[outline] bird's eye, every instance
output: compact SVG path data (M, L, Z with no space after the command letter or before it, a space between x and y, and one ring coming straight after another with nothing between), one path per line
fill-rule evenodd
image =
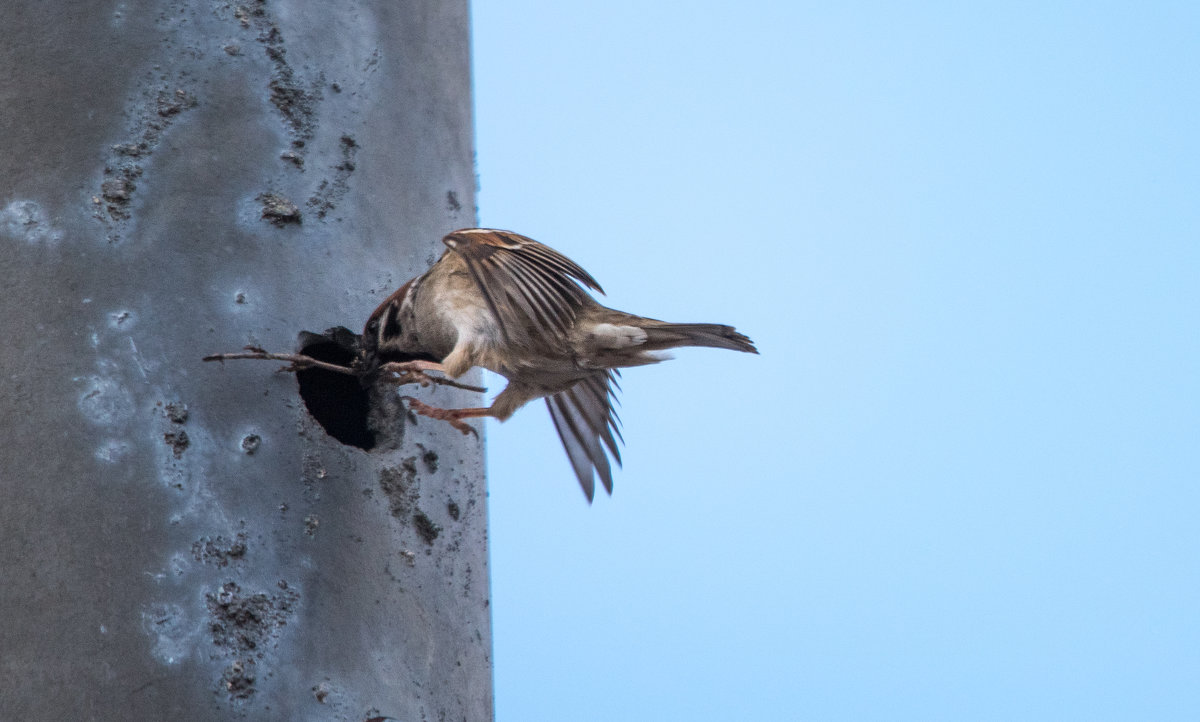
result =
M399 322L397 313L389 313L386 317L382 335L387 338L398 338L402 333L402 328Z

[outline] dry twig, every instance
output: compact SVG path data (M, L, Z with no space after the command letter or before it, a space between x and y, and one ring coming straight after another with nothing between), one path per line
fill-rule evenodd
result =
M361 378L371 372L366 371L356 366L344 366L319 360L303 354L285 353L273 353L256 346L246 346L243 352L214 354L203 357L203 361L221 361L245 359L286 361L290 365L279 368L279 372L293 372L315 368ZM425 386L432 384L441 385L477 392L486 392L485 388L459 382L453 379L428 375L425 371L440 370L440 365L421 361L405 362L384 364L378 371L395 375L386 380L399 385L415 383Z

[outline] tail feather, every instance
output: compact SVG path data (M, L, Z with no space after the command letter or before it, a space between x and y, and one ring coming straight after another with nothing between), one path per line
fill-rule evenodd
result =
M718 324L680 323L659 322L653 325L648 324L641 326L648 335L642 349L649 351L661 350L684 346L713 347L758 354L757 350L750 339L730 326Z

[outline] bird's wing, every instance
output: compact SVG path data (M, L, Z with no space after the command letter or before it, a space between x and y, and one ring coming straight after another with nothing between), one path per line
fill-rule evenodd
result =
M468 269L484 296L492 313L496 317L507 340L522 343L545 340L560 341L566 337L578 311L588 300L587 292L579 285L604 293L595 279L573 261L546 245L512 232L492 229L463 229L446 235L442 241L464 260Z
M594 478L597 473L606 491L611 495L613 486L609 455L620 465L621 461L617 441L623 442L619 428L619 420L613 406L616 396L618 371L613 370L599 371L570 388L546 398L546 404L565 450L589 503L594 498Z

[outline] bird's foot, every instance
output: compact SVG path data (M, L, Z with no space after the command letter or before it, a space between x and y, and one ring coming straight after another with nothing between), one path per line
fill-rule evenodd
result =
M446 409L431 406L409 396L400 397L408 402L410 410L433 419L445 421L454 428L465 434L474 434L478 437L478 431L461 420L464 418L474 418L489 415L490 409L480 408Z
M414 360L405 362L389 362L382 365L379 371L395 375L385 378L398 386L415 383L425 388L432 384L448 386L483 393L486 388L462 383L450 378L437 377L428 375L428 371L446 372L445 367L439 363L421 360Z
M446 371L442 365L434 362L416 360L404 362L389 362L380 366L380 372L392 375L384 378L397 385L416 383L424 388L443 379L427 375L427 371Z

